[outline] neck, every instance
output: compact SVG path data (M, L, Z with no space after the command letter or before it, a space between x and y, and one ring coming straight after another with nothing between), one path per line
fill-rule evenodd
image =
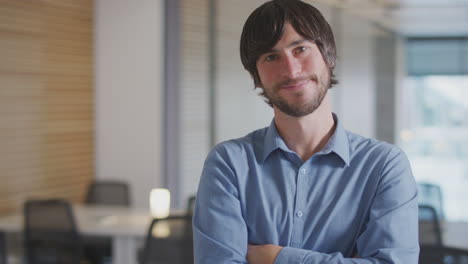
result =
M325 146L335 130L335 125L331 111L329 95L327 94L318 108L311 114L301 117L296 117L290 116L282 112L274 106L275 120L275 124L278 132L288 147L299 155L303 161L305 161L318 152Z

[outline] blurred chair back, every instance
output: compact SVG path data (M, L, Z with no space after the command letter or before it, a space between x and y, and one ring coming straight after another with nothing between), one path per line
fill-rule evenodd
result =
M420 251L419 264L468 264L468 251L456 248L448 247L433 245L421 245Z
M420 244L427 245L435 245L442 246L442 237L441 226L436 212L434 208L430 206L423 205L419 205L419 240Z
M196 196L195 198L195 196L191 196L190 198L189 196L187 207L187 215L189 215L193 216L194 211L195 207Z
M130 207L130 193L128 184L122 181L110 180L95 181L89 185L85 203L93 205L118 206ZM112 255L112 241L110 237L90 236L86 236L84 239L86 254L90 260L96 263L101 263L105 261L105 259L110 259Z
M119 181L97 181L90 184L87 194L86 199L87 204L105 205L118 206L130 206L130 193L129 188L127 183Z
M164 219L153 219L149 228L143 251L142 260L142 264L186 264L194 262L193 253L192 217L189 214L184 216L170 216Z
M81 239L78 233L77 228L71 206L67 201L56 199L49 200L30 200L25 203L24 210L25 219L24 224L24 239L27 263L30 264L78 264L82 256L82 246Z
M419 204L421 205L425 205L432 206L436 211L438 218L439 219L443 219L445 218L443 205L443 198L442 191L439 185L430 183L418 183L418 196Z

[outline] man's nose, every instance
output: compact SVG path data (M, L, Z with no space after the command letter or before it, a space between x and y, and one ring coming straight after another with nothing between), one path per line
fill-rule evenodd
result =
M300 74L302 70L302 67L300 62L299 59L289 55L283 57L283 72L282 70L284 77L285 77L289 79L294 79L301 75Z

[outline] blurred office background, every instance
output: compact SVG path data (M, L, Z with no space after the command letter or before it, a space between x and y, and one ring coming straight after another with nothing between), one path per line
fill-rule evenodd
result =
M173 208L185 208L188 197L195 194L204 159L214 144L232 138L240 137L255 129L268 126L272 118L272 110L262 100L239 59L239 38L243 24L249 14L264 0L46 0L34 1L0 0L0 215L19 210L28 197L60 197L75 202L83 201L87 187L93 180L119 180L127 182L131 188L133 207L149 208L149 191L157 186L171 189ZM334 110L347 129L360 134L397 144L406 151L418 182L440 186L442 194L443 218L452 221L468 221L468 76L468 0L318 0L310 2L321 10L334 30L338 51L337 77L341 83L331 90Z

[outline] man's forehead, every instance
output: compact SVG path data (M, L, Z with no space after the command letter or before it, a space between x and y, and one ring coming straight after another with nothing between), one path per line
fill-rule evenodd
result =
M284 49L290 48L304 43L305 42L311 42L313 41L307 39L299 34L290 23L285 23L282 35L280 39L271 49L271 51L278 51Z
M296 46L300 45L306 42L312 42L309 40L305 39L301 37L300 39L294 40L289 43L290 44L286 43L288 45L282 46L284 45L279 45L279 41L270 51L267 52L277 52L281 50L286 49L292 48Z

